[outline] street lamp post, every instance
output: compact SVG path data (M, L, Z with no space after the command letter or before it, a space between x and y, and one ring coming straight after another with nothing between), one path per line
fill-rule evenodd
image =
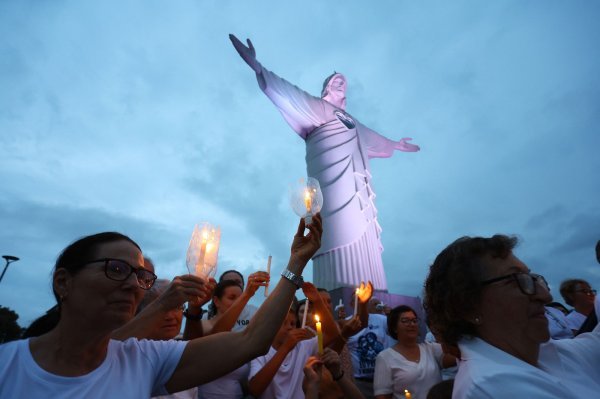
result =
M19 258L15 256L7 255L3 255L2 257L6 260L6 264L4 269L1 275L0 276L0 282L1 282L5 274L10 263L14 262L19 260Z

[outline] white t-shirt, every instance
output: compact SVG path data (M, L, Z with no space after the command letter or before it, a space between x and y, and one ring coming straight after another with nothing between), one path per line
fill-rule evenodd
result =
M249 363L224 376L198 387L199 393L198 398L203 399L239 399L244 397L241 382L248 379L250 368Z
M287 355L271 382L265 390L259 397L261 399L304 399L305 397L302 387L303 378L304 378L303 368L309 357L317 353L317 336L310 339L301 341ZM257 358L251 361L249 380L256 375L277 352L272 346L266 355Z
M241 331L245 329L256 312L258 308L251 304L247 304L239 315L238 319L233 327L231 331L236 332Z
M164 384L170 379L179 361L187 343L179 341L155 341L131 339L124 341L110 340L105 360L96 369L85 375L76 377L64 377L49 373L40 367L32 357L29 347L29 340L14 341L0 346L0 398L9 398L142 398L146 399L153 395L167 394Z
M582 334L572 339L553 340L541 345L539 359L537 368L497 348L478 338L462 339L459 343L462 357L453 390L453 399L485 399L513 397L536 399L558 398L565 399L588 398L598 397L600 390L600 329L598 325L594 332Z
M355 378L372 378L374 373L376 357L382 351L394 345L396 341L387 334L387 317L379 314L369 314L369 323L367 327L348 339L347 346L350 351Z
M568 322L564 313L558 309L546 305L545 309L546 317L548 320L548 326L550 335L552 339L564 339L573 338L573 333L571 328L569 327Z
M434 343L423 343L418 344L420 352L420 359L418 363L408 360L393 348L388 348L377 355L374 378L374 395L380 395L393 394L394 399L405 399L404 390L407 389L412 395L413 399L426 399L429 389L434 385L442 380L441 369L441 361L443 352L440 344Z
M587 316L584 315L574 310L573 309L566 317L567 322L570 329L575 330L579 330L581 326L585 321L587 317Z
M237 321L233 326L231 330L233 332L239 332L245 329L248 325L250 321L259 308L251 304L247 304L242 311L238 317ZM208 320L208 312L205 312L202 317L203 320Z

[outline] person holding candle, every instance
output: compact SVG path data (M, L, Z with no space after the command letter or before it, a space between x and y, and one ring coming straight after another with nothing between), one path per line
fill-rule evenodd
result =
M131 338L124 341L111 340L111 332L131 320L145 290L153 286L156 276L144 267L142 252L139 246L128 237L118 233L101 233L79 239L64 249L57 260L53 274L53 290L59 306L60 318L57 326L46 334L26 340L14 341L0 346L0 398L26 398L70 397L100 398L113 397L142 398L185 390L215 379L237 368L251 359L266 352L285 316L305 266L319 247L322 232L320 216L315 215L305 235L305 222L301 220L293 240L287 270L282 274L282 278L256 314L253 322L242 332L217 334L188 341L154 341ZM204 296L204 291L183 285L182 290L190 299Z
M445 343L459 346L461 358L453 389L453 399L515 397L515 392L520 397L531 399L554 398L568 399L597 397L600 390L600 327L572 339L560 340L549 340L548 322L543 308L551 299L546 281L541 275L532 273L525 263L514 255L513 250L518 242L516 238L503 235L488 237L462 237L452 243L437 256L431 267L425 283L424 305L431 326ZM600 307L600 302L596 298L596 312Z
M415 399L425 399L430 388L442 380L441 368L456 366L456 357L444 353L440 344L427 342L418 343L419 330L417 313L408 306L402 305L392 309L387 319L387 330L389 335L398 341L395 345L377 354L374 377L374 394L376 399L405 399L407 391Z
M252 360L249 381L249 391L252 396L262 399L288 398L293 399L299 399L304 397L302 392L303 368L308 358L318 352L318 339L313 332L308 329L296 328L297 318L295 310L291 307L285 320L274 339L271 348L267 354ZM314 305L315 312L319 314L322 323L323 345L327 346L339 335L339 331L331 313L320 297L316 288L310 283L304 283L302 288L305 295Z
M232 326L231 331L238 332L246 328L258 308L250 303L246 303L233 327ZM239 271L232 269L233 270L228 270L222 273L219 278L219 282L227 280L231 280L237 283L242 290L243 291L245 287L245 280L243 275ZM208 307L205 319L211 319L216 315L217 311L214 302L211 302ZM249 275L249 283L253 276L254 275Z
M268 274L264 272L257 272L250 275L246 288L243 292L237 281L225 279L217 284L213 298L213 303L216 310L215 314L211 319L202 321L205 334L213 334L219 332L231 330L239 316L240 312L244 309L249 299L253 297L259 287L266 286L269 278ZM244 397L244 393L247 389L247 380L249 372L249 364L247 363L232 372L206 384L199 386L199 393L201 398L214 399L239 399Z

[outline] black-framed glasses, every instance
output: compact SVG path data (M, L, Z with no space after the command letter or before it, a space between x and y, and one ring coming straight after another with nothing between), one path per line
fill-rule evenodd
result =
M579 290L575 290L575 292L579 292L589 296L594 296L597 294L597 290L595 289L581 289Z
M117 281L126 281L132 273L135 273L138 284L141 289L147 290L151 288L158 277L151 271L141 268L134 267L125 261L119 259L109 258L104 258L86 262L86 264L104 262L105 276L110 279Z
M400 318L399 320L401 324L408 325L412 324L414 325L418 325L419 321L419 318Z
M482 286L494 283L500 281L508 279L512 279L516 281L522 293L526 295L535 295L537 292L537 284L541 285L544 289L549 290L548 284L544 277L538 274L532 273L513 273L508 275L498 277L481 282Z

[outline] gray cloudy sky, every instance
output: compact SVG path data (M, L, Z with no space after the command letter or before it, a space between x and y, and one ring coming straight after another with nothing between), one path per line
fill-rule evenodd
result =
M368 126L391 138L412 137L423 150L416 154L397 153L392 159L377 159L371 163L385 250L383 256L390 292L419 296L428 266L441 249L461 235L517 234L523 241L517 253L533 269L546 275L555 293L562 278L583 277L600 289L600 267L594 260L593 246L600 237L600 127L600 58L598 54L600 4L586 1L455 1L451 2L367 1L334 2L317 2L169 1L3 1L0 6L0 253L20 256L0 284L0 303L17 311L24 326L52 305L50 272L58 252L78 236L106 230L118 230L133 237L155 261L161 278L185 273L185 252L194 224L206 220L222 226L219 270L235 267L246 273L264 267L268 253L274 254L274 273L284 267L297 219L287 204L287 184L305 174L304 145L258 88L253 74L233 50L226 35L230 32L254 42L259 60L268 68L315 95L319 93L323 79L335 69L348 76L348 111Z

